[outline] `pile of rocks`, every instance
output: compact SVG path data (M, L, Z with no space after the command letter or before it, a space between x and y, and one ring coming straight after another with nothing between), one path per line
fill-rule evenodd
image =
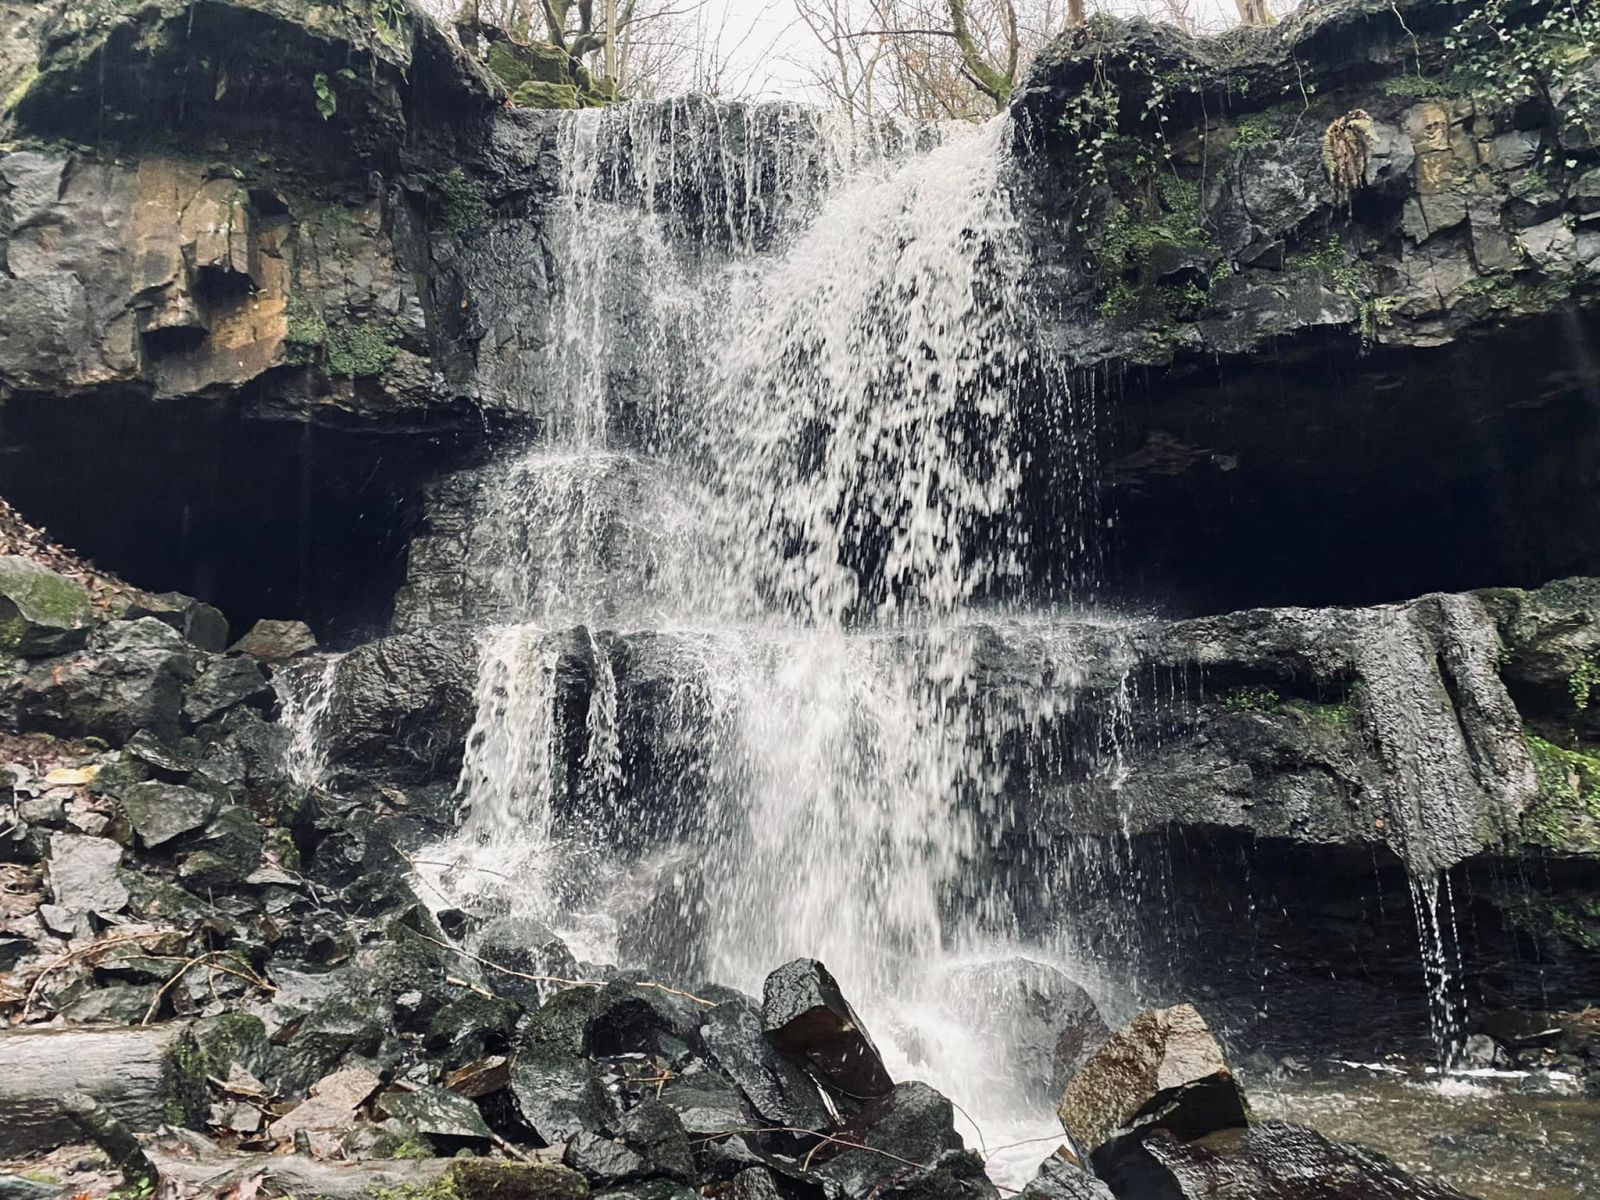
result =
M772 972L760 1000L708 982L658 979L577 961L560 940L533 923L429 909L412 889L411 852L448 825L431 789L339 777L337 790L295 782L270 672L315 648L303 629L263 626L229 649L220 615L180 596L111 616L88 604L81 585L31 560L4 583L11 664L0 680L0 874L0 1015L0 1158L35 1176L5 1175L0 1195L45 1200L113 1174L198 1195L388 1196L393 1200L489 1196L737 1197L990 1199L999 1193L956 1130L952 1102L922 1082L893 1080L863 1023L822 963L799 959ZM1034 1200L1211 1196L1446 1198L1455 1194L1409 1179L1379 1158L1290 1125L1249 1123L1243 1096L1200 1015L1188 1007L1144 1014L1113 1035L1075 984L1020 975L1032 1020L1027 1039L1040 1087L1060 1090L1065 1139L1024 1192ZM1002 979L986 995L992 1021L1017 988Z

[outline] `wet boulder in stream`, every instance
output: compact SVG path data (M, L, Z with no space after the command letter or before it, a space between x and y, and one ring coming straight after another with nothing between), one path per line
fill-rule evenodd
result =
M831 1120L815 1084L802 1069L777 1053L765 1035L761 1013L753 1001L741 997L724 1002L704 1015L700 1037L715 1066L736 1085L765 1124L785 1128L821 1129Z
M768 1040L786 1059L806 1069L831 1096L848 1106L865 1104L889 1095L895 1087L873 1042L826 967L813 959L797 959L770 973L764 985L763 1016Z

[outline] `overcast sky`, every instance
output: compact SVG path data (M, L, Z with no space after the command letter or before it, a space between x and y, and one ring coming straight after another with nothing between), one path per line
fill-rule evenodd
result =
M792 0L706 0L703 18L706 30L722 29L734 68L728 94L817 100L808 90L811 66L821 54L813 36L797 16ZM1190 8L1198 22L1219 28L1237 21L1236 0L1190 0ZM1091 0L1090 6L1116 10L1139 6L1136 0ZM1277 0L1273 9L1281 15L1295 6L1295 0Z

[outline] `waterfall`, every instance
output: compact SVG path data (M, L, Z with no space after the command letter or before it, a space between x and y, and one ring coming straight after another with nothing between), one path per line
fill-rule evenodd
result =
M290 734L284 761L287 777L300 788L313 788L320 784L326 769L326 752L324 742L324 726L334 695L334 683L339 660L338 655L330 655L317 660L289 665L274 672L272 681L280 702L279 722Z
M1060 375L1034 348L1022 241L1006 190L1010 120L940 130L893 123L861 128L802 108L680 100L574 113L562 126L548 325L498 381L521 389L545 436L484 475L471 542L498 622L483 637L475 717L459 782L460 831L430 853L429 894L533 917L569 937L579 955L672 965L755 992L770 969L796 955L820 956L843 982L904 1078L925 1078L979 1115L969 1141L1015 1142L1060 1135L1048 1106L1004 1083L1003 1052L947 994L950 970L1016 954L1008 884L991 873L1007 768L991 748L997 738L1026 731L1072 687L1072 663L1026 704L987 696L981 681L985 641L1025 592L1026 531L1013 517L1027 454L1020 395L1044 388L1050 421L1084 421ZM619 713L619 669L663 679L653 711ZM651 721L652 762L626 760L618 730ZM567 745L567 679L583 676L579 747ZM613 661L612 637L631 632L623 660Z

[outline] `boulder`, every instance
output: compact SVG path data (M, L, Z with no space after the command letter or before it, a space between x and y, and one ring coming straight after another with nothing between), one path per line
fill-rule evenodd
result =
M659 1101L647 1100L621 1118L615 1139L586 1130L579 1133L567 1147L564 1162L599 1184L616 1184L638 1180L668 1178L685 1184L695 1179L695 1166L686 1132L675 1111Z
M409 783L454 776L475 711L473 693L477 672L477 648L469 632L427 630L383 639L355 649L338 660L326 722L329 762L393 776L398 782Z
M309 626L299 620L277 620L263 619L258 621L230 648L232 653L245 656L264 664L278 664L315 651L319 643Z
M839 1137L868 1149L844 1149L819 1168L818 1174L838 1185L846 1195L863 1196L921 1169L932 1170L946 1153L964 1151L963 1141L954 1128L954 1110L949 1100L923 1082L895 1084L891 1091L851 1115Z
M1249 1127L1227 1129L1185 1142L1162 1129L1145 1140L1150 1162L1149 1171L1114 1188L1117 1196L1154 1200L1210 1200L1215 1197L1270 1197L1274 1200L1468 1200L1463 1194L1446 1186L1413 1178L1384 1157L1361 1147L1333 1142L1307 1127L1272 1120Z
M128 620L150 617L167 624L197 648L214 653L221 652L227 644L228 622L221 612L212 606L182 593L170 592L161 594L135 593L122 615Z
M30 559L12 554L0 556L0 659L14 656L41 657L68 652L84 645L92 619L91 601L87 589L80 583L56 573Z
M700 1030L701 1041L715 1066L735 1084L765 1125L785 1128L822 1129L832 1121L813 1081L802 1069L776 1052L766 1035L761 1012L751 1000L741 997L726 1001L705 1014Z
M1019 1193L1024 1200L1115 1200L1114 1195L1102 1181L1060 1155L1051 1155L1040 1167L1036 1175Z
M612 1128L616 1107L595 1066L583 1057L584 1031L597 1006L600 994L592 988L572 988L557 994L525 1019L517 1035L517 1051L508 1086L517 1116L547 1145L558 1145L585 1129L592 1131Z
M120 746L142 728L169 742L181 736L185 725L182 709L184 687L197 676L201 654L168 626L150 617L132 621L115 621L92 632L83 651L66 658L48 660L0 685L0 710L17 731L40 731L62 736L93 736Z
M273 699L274 693L258 665L251 659L240 657L218 658L206 666L186 694L184 708L186 718L196 726L242 704L263 704Z
M188 787L156 781L131 784L122 791L121 803L131 825L145 848L154 848L182 835L203 827L216 810L217 802L213 797Z
M48 882L55 906L72 918L90 914L113 914L123 910L131 895L118 874L124 849L111 839L66 832L55 832L50 835L48 854Z
M754 1128L763 1123L747 1105L738 1089L726 1080L713 1073L703 1071L671 1078L659 1092L659 1100L676 1113L686 1132L694 1137L703 1137L736 1129Z
M962 965L948 975L947 1004L979 1032L1000 1044L1010 1067L1027 1091L1038 1098L1058 1098L1074 1075L1112 1034L1086 990L1053 966L1021 956Z
M827 969L815 959L797 959L773 971L764 982L763 1019L768 1041L789 1061L804 1068L840 1103L851 1106L888 1096L895 1087L874 1044Z
M705 1007L692 1000L658 988L620 981L606 985L596 997L594 1011L585 1028L583 1046L587 1054L604 1057L636 1053L658 1054L678 1066L698 1045L698 1030Z
M420 1088L414 1091L387 1092L378 1099L377 1108L384 1115L398 1119L418 1132L433 1138L488 1140L491 1134L477 1105L465 1097L439 1088Z
M1184 1141L1249 1124L1244 1096L1202 1016L1189 1004L1139 1014L1105 1043L1069 1084L1058 1106L1058 1116L1080 1150L1089 1155L1101 1178L1109 1178L1107 1169L1138 1139L1161 1128Z

